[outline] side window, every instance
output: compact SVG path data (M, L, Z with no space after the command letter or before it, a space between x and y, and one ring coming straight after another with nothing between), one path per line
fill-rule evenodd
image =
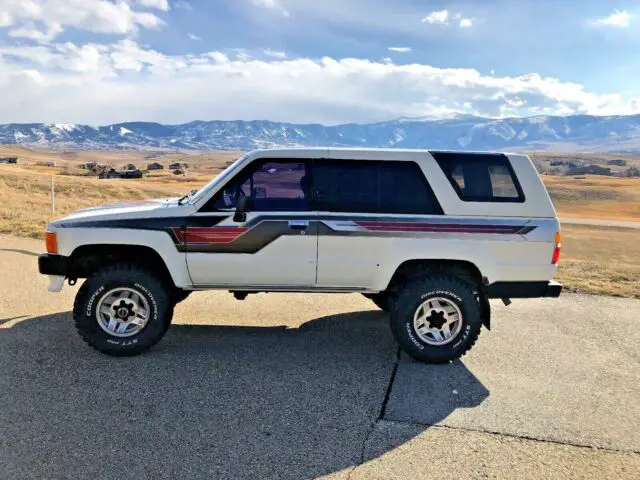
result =
M307 198L308 182L306 162L302 161L259 161L253 163L237 175L204 206L203 211L235 211L238 196L247 196L251 198L251 211L306 211L309 207Z
M461 200L476 202L524 202L525 198L520 186L507 157L500 154L485 154L446 152L432 152L433 156L446 176Z
M314 209L321 211L373 213L423 214L442 214L442 211L420 168L414 162L326 160L320 160L315 163L313 170L313 190L315 194Z

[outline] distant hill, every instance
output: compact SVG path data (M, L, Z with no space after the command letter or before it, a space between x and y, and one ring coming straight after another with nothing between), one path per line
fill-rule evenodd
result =
M592 151L628 153L640 154L640 115L603 117L583 115L566 116L541 116L522 118L492 119L468 116L440 120L405 118L370 124L346 124L331 126L316 124L294 124L262 120L254 121L198 121L177 125L166 125L148 122L132 122L103 126L93 126L74 124L0 124L0 144L6 144L70 149L170 148L184 150L244 150L280 146L384 147L483 150L523 150Z

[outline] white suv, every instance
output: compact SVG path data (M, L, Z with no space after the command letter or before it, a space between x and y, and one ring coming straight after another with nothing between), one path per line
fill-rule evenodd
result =
M83 210L50 224L46 235L47 253L39 258L40 273L50 275L50 291L60 291L66 278L72 284L79 278L87 278L79 291L73 309L76 326L84 341L101 352L121 356L138 354L158 342L171 324L174 305L195 290L227 289L239 299L256 292L281 292L362 293L390 315L391 329L398 343L409 355L426 362L448 362L461 356L475 343L482 325L490 326L489 298L558 297L563 286L551 281L557 267L560 246L559 223L550 199L530 159L526 155L383 149L278 149L249 152L199 191L178 199L136 202Z

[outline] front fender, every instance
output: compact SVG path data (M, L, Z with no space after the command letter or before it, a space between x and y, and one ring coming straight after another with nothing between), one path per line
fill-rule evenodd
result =
M72 227L70 228L59 228L55 230L58 237L58 254L70 257L77 248L89 245L126 245L147 247L155 251L162 258L175 285L180 288L190 288L191 282L187 268L185 254L177 250L175 242L168 231L154 230L139 230L116 228L92 228Z

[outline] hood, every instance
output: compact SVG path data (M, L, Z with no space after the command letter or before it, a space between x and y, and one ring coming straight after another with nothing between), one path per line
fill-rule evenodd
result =
M86 212L92 212L101 210L116 209L126 209L144 207L151 207L155 208L162 207L166 207L173 203L177 204L179 197L173 198L157 199L135 200L125 201L117 203L101 205L76 211L73 215Z
M52 223L53 226L69 226L70 224L88 222L98 220L114 220L157 217L176 216L185 215L186 210L192 211L193 207L186 203L182 205L178 204L179 197L160 199L125 201L120 203L103 205L76 211L70 215ZM185 212L177 213L179 209L185 209Z

